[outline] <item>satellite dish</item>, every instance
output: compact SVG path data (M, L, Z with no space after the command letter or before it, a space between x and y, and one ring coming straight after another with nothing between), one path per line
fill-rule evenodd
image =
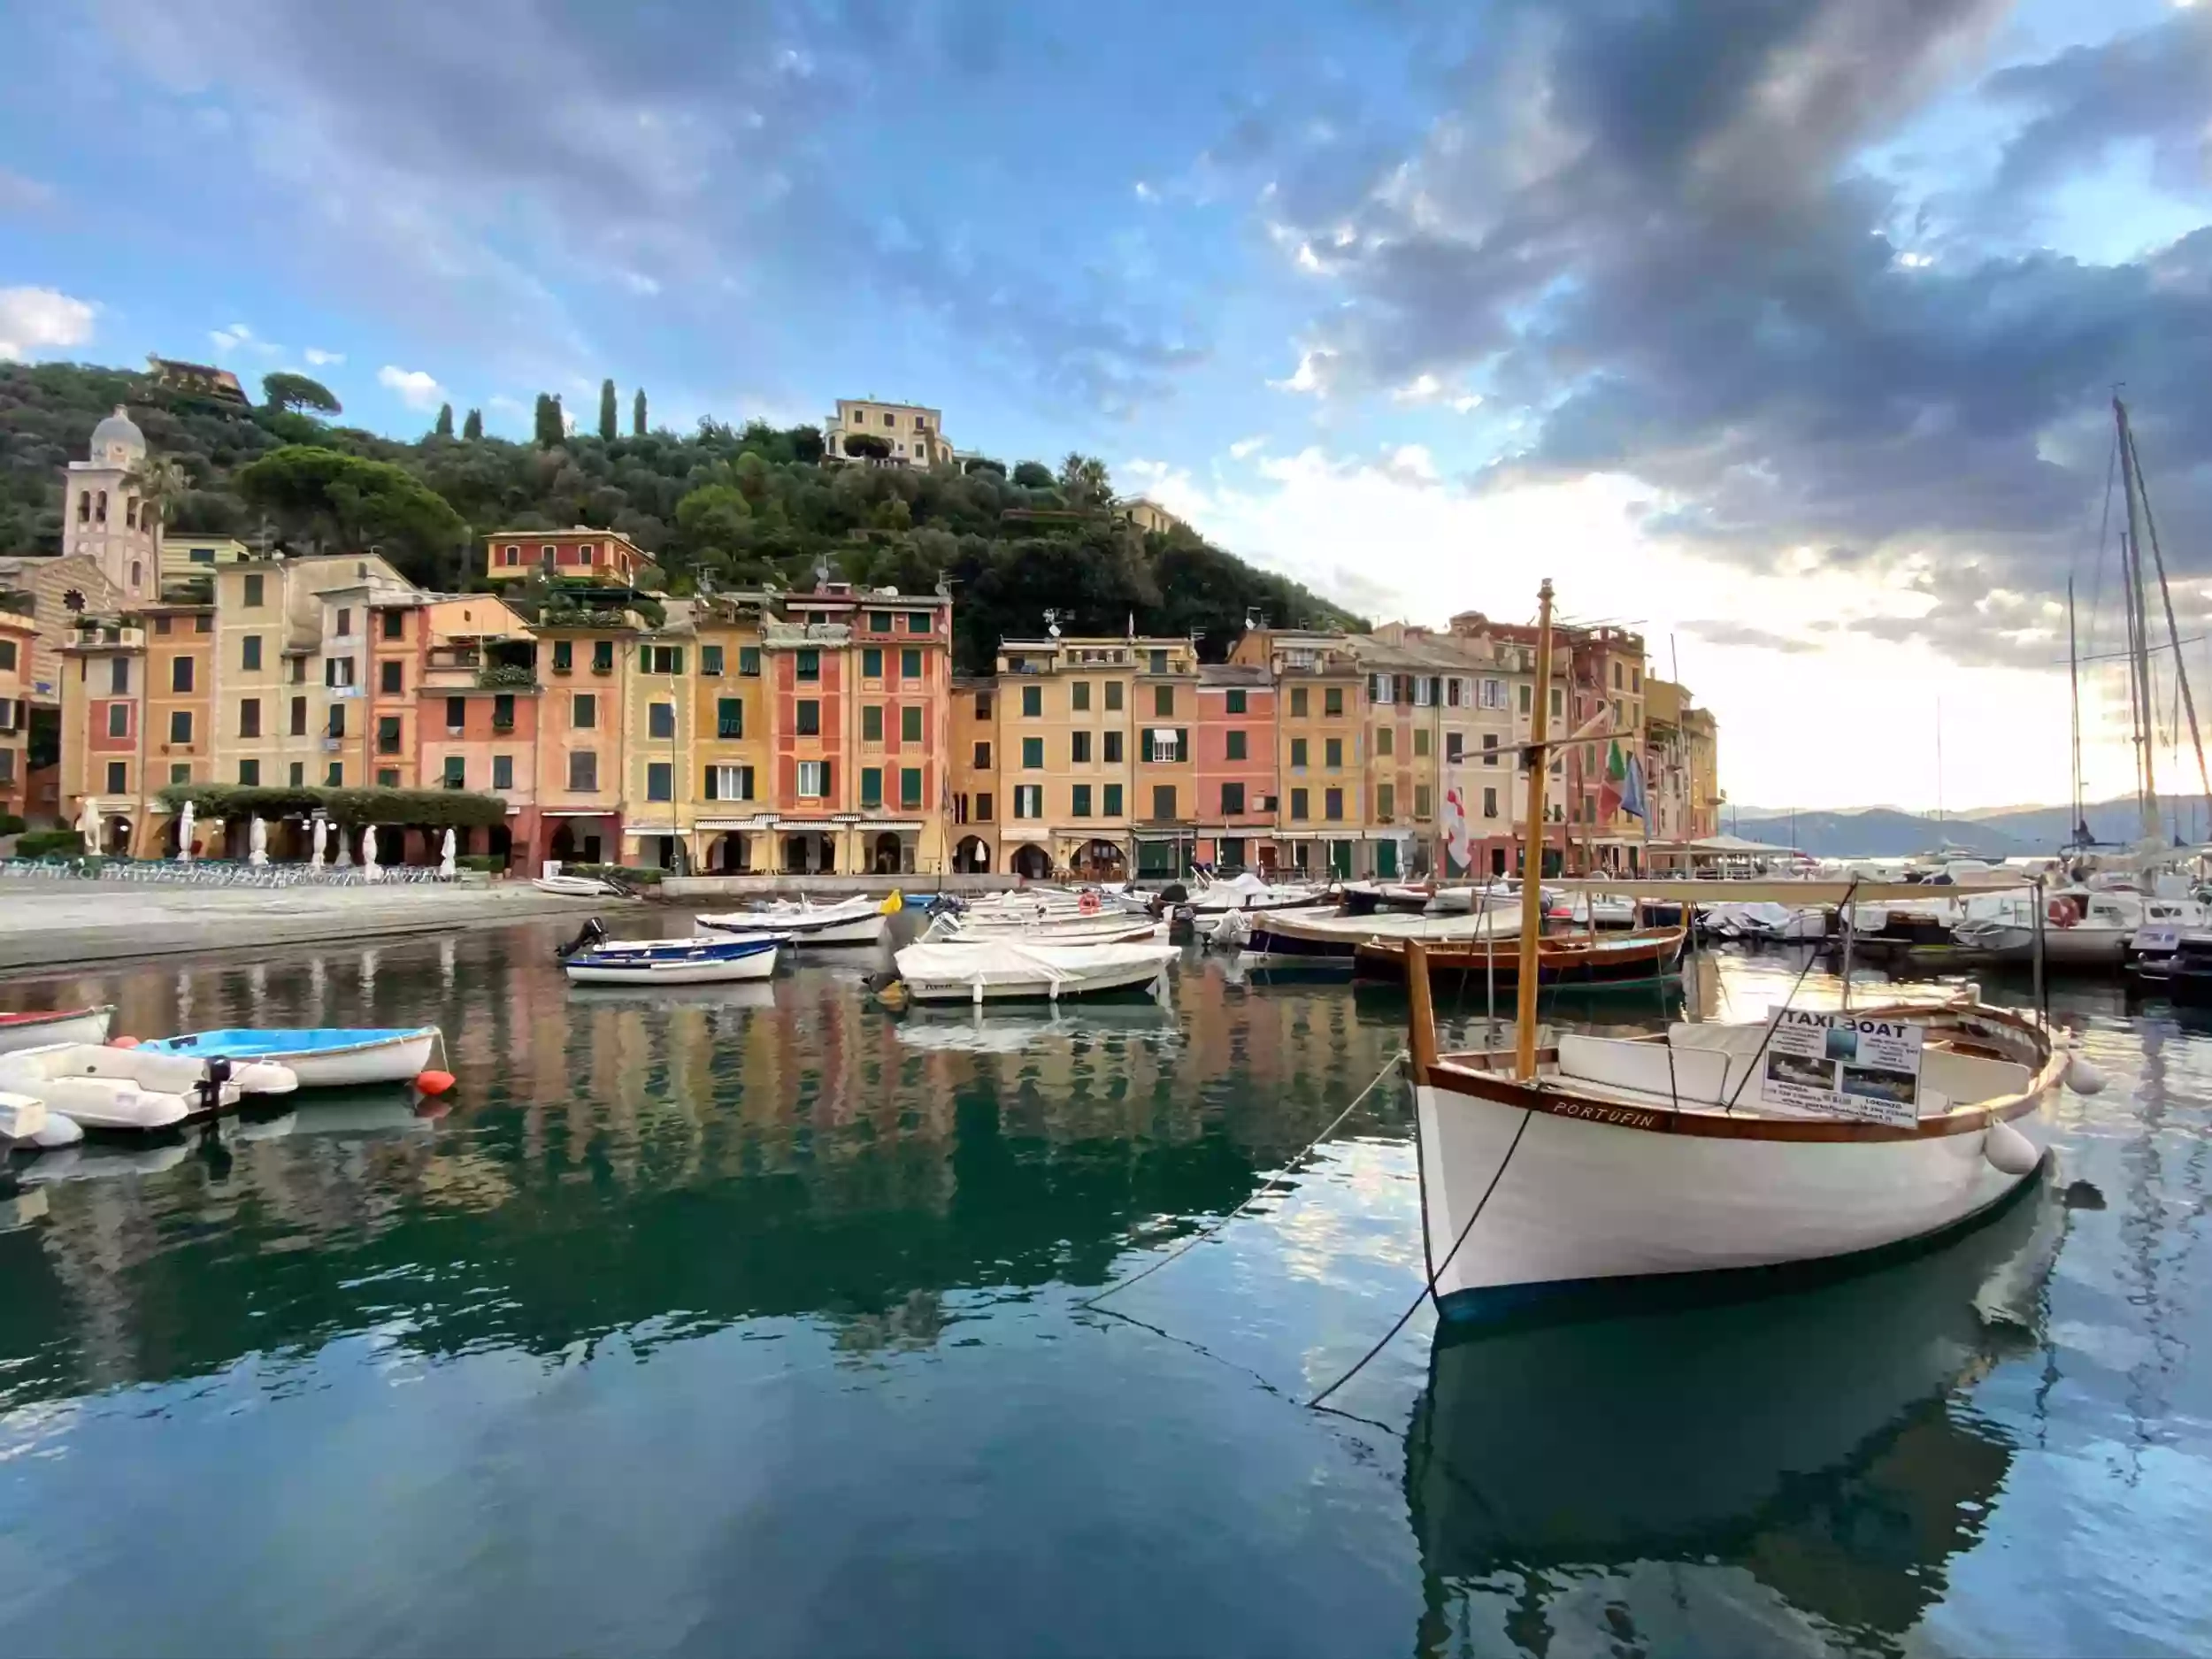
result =
M1061 631L1056 622L1048 624L1048 632L1049 636L1056 641L1061 635Z

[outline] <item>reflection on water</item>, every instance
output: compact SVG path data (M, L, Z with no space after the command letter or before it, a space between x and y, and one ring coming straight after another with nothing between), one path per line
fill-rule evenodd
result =
M770 984L643 990L566 987L546 927L0 985L0 1007L118 1002L119 1028L439 1022L459 1087L427 1108L403 1091L303 1099L202 1140L50 1155L0 1179L0 1647L11 1651L544 1650L1340 1652L2189 1651L2204 1614L2190 1542L2212 1524L2204 1252L2208 1032L2097 991L2061 999L2114 1087L2062 1110L2061 1171L1981 1230L1880 1271L1734 1305L1651 1307L1426 1349L1422 1319L1337 1402L1380 1428L1296 1409L1385 1329L1419 1282L1409 1120L1388 1088L1295 1176L1279 1172L1403 1042L1404 993L1187 958L1171 1002L886 1015L864 995L864 961L812 962ZM1801 956L1702 957L1684 986L1555 996L1547 1021L1595 1028L1761 1014L1795 983ZM1100 1313L1083 1296L1263 1191L1250 1213ZM1467 1039L1488 1011L1482 985L1439 984L1447 1041Z

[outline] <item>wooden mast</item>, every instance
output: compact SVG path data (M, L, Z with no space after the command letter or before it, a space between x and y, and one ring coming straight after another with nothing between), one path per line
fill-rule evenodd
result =
M1549 759L1548 754L1550 687L1553 652L1553 588L1548 577L1540 585L1534 695L1532 702L1531 740L1525 752L1529 775L1522 865L1523 891L1517 979L1516 1076L1524 1080L1535 1073L1538 974L1537 945L1542 921L1541 870Z
M2212 770L2208 770L2193 694L2188 680L2160 544L2125 406L2116 397L2114 401L2123 453L2124 479L2131 484L2131 526L2135 508L2139 508L2142 525L2149 541L2154 574L2159 582L2168 640L2173 650L2175 676L2180 700L2185 710L2202 787L2208 805L2212 805ZM2149 683L2148 649L2147 642L2143 656L2146 685ZM2139 584L2141 580L2140 546L2137 545L2136 569ZM2155 795L2151 804L2155 813Z

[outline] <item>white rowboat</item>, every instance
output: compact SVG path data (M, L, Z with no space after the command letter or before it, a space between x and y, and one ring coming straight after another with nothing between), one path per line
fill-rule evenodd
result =
M1168 965L1179 953L1175 947L1155 944L1027 944L1007 940L975 945L914 944L896 953L896 967L910 996L918 1002L973 1002L1040 999L1056 1002L1068 997L1135 988L1163 981Z
M226 1057L237 1068L248 1062L268 1062L290 1072L301 1087L342 1087L383 1083L411 1083L427 1069L442 1034L436 1026L414 1028L241 1028L210 1031L145 1043L133 1052L171 1055L194 1058Z
M0 1053L64 1043L104 1043L107 1039L115 1010L113 1004L77 1010L0 1014Z

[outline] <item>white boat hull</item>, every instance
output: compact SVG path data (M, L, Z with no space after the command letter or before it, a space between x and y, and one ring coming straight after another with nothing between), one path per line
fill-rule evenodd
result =
M0 1024L0 1054L61 1044L101 1044L107 1041L114 1011L113 1004L93 1009L76 1010L61 1017Z
M1428 1239L1433 1260L1446 1263L1435 1289L1446 1317L1482 1318L1563 1288L1600 1281L1807 1263L1880 1248L1941 1231L1995 1203L2027 1176L2001 1171L1985 1153L1985 1130L1850 1142L1665 1132L1563 1113L1534 1112L1428 1085L1416 1088ZM2047 1146L2055 1076L2044 1083L2031 1110L2007 1120L2042 1155Z
M916 1002L989 1002L1063 999L1146 987L1164 979L1169 964L1180 953L1171 947L1146 945L1027 945L1002 941L993 945L967 948L918 943L897 953L896 964L908 995Z
M871 910L862 914L829 919L818 919L785 912L744 912L697 916L698 925L726 933L769 938L796 947L877 944L886 936L889 918L879 910Z
M716 984L770 979L776 971L779 952L772 948L740 956L683 961L641 961L633 964L569 962L563 966L569 981L580 985L669 986Z
M2117 969L2135 929L2085 925L2070 927L2049 926L2042 931L2044 960L2051 964ZM1954 937L1961 946L1985 952L2004 961L2032 962L2036 947L2034 928L2022 925L1968 924L1955 932Z

